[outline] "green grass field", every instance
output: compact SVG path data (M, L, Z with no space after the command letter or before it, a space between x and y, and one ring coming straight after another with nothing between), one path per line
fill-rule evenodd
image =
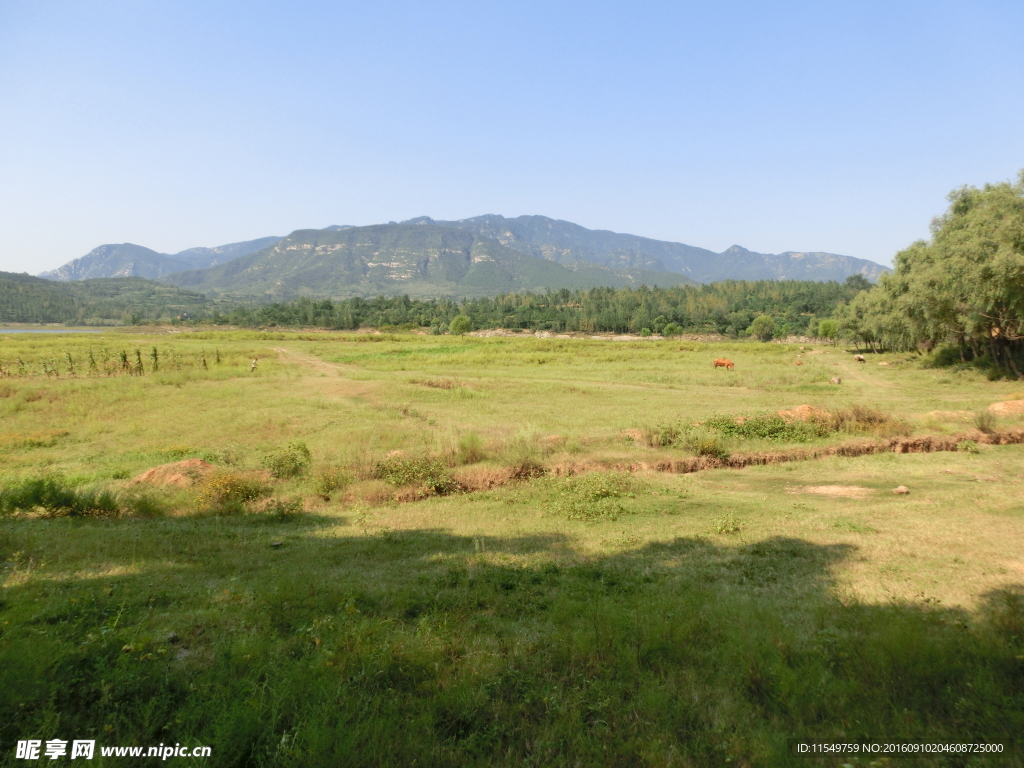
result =
M1023 416L980 417L991 403L1024 398L1024 384L992 382L973 370L928 369L916 355L868 355L864 365L842 348L777 344L220 331L169 333L127 328L88 336L0 336L0 765L23 765L13 751L17 739L95 739L99 745L208 745L211 757L167 761L212 766L591 766L887 765L888 758L788 758L787 738L950 742L1018 739L1024 731L1024 445L991 445L985 435L1024 428ZM658 470L701 459L775 456L932 435L964 437L955 451L845 456L684 473ZM178 476L189 488L132 480L152 467L191 459L208 463ZM1024 765L1019 752L1001 761L951 756L899 760L899 765ZM804 405L832 418L787 422L775 414ZM711 368L719 356L736 362L733 370Z

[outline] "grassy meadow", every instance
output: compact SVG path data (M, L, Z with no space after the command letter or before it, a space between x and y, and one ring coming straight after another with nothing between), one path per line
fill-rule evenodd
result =
M990 380L970 367L928 368L917 355L869 355L862 365L843 347L685 341L129 329L90 335L0 335L0 765L13 765L16 739L95 739L103 745L208 745L211 757L168 761L213 766L664 766L887 765L888 758L791 759L787 738L940 742L1019 739L1024 729L1024 445L990 445L985 436L1024 427L1024 415L985 416L991 403L1024 398L1024 384ZM849 455L692 472L660 471L681 461L770 456L928 436L955 437L956 451ZM942 757L899 760L906 765L1023 765L1020 745L1005 759ZM184 461L175 485L135 479L151 468ZM776 415L806 405L807 421ZM732 370L711 368L720 356L736 363Z

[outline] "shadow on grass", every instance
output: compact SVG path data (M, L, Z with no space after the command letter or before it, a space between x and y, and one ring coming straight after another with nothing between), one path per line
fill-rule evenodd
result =
M515 538L463 537L432 529L347 538L319 535L317 525L339 522L308 517L287 524L221 519L136 522L129 526L48 521L46 537L27 521L3 527L1 560L16 557L0 607L0 760L12 761L14 739L94 738L102 745L175 743L212 746L211 766L451 765L814 765L785 757L786 737L940 740L1007 739L1024 731L1024 599L1013 588L988 595L979 613L907 604L867 605L834 599L832 568L854 552L849 545L822 546L787 537L734 546L688 537L608 556L583 557L560 535ZM25 552L52 559L61 528L83 552L107 535L102 566L118 573L75 577L26 573ZM969 765L954 757L921 764Z

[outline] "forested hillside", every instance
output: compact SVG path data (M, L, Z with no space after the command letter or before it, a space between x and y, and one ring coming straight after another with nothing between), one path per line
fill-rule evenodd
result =
M208 297L140 278L108 278L69 282L57 282L21 274L0 272L0 322L53 323L104 325L207 316L217 308L216 302Z
M729 281L707 285L663 288L564 290L536 293L508 294L459 302L445 299L416 300L409 297L313 301L308 299L260 306L240 306L214 320L220 323L247 326L300 326L345 329L388 326L430 327L443 331L456 315L468 315L474 328L512 328L566 332L640 332L646 328L657 334L670 325L696 332L742 335L759 315L772 316L778 334L815 332L818 319L829 317L840 302L848 301L871 284L858 275L843 283L780 281Z

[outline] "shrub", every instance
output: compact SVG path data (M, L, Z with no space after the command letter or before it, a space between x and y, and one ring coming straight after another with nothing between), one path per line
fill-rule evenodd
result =
M694 431L687 436L686 443L687 448L697 456L721 459L727 459L730 455L728 451L717 436L706 432L698 431Z
M315 491L322 496L330 497L331 494L344 489L350 485L354 479L351 473L347 469L339 467L327 467L317 472L315 479Z
M641 337L649 337L653 334L650 328L643 327L640 332Z
M260 510L265 514L275 517L285 519L293 517L303 511L303 501L301 497L291 497L293 498L283 499L276 498L272 499Z
M71 516L69 517L88 516L113 517L120 515L122 510L117 495L109 491L98 491L78 490L59 477L41 477L27 479L6 486L0 493L0 515L8 515L20 512L28 512L39 509L48 517Z
M627 513L627 509L619 500L630 495L636 485L635 479L627 473L607 472L595 472L565 479L554 506L555 510L570 519L593 520L604 518L615 520L621 515Z
M273 477L280 479L300 476L307 471L311 462L310 452L304 443L297 441L291 443L286 447L268 455L263 459L262 463L270 472Z
M201 507L209 511L225 514L231 514L245 512L247 504L267 494L270 490L258 478L225 471L210 473L198 486L198 501Z
M459 490L459 484L451 476L444 462L440 459L425 457L416 458L397 455L386 458L375 465L372 476L396 486L419 485L438 495L445 495Z

